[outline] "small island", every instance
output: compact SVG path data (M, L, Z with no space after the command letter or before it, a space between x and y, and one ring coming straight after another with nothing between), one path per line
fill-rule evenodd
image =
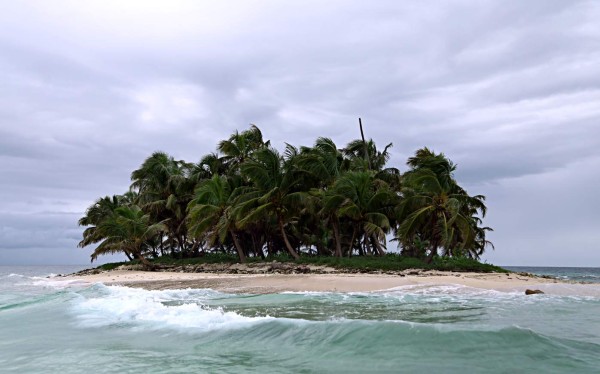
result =
M408 159L406 172L389 165L391 142L380 151L372 140L365 141L361 127L361 137L340 148L329 138L319 137L311 147L287 144L282 155L273 147L256 125L217 143L217 151L202 156L197 164L176 159L163 152L155 152L132 172L130 190L121 195L105 196L94 202L78 222L85 228L79 247L96 246L91 256L92 262L102 255L122 253L129 262L107 264L71 275L71 279L154 289L179 288L211 288L227 292L266 293L289 291L374 291L406 286L454 284L485 289L530 291L529 286L559 283L557 279L513 272L478 261L486 249L494 246L485 236L492 229L483 225L486 209L485 196L468 194L453 177L456 165L442 153L436 153L426 147L418 150ZM389 238L396 248L388 249Z
M103 197L94 202L78 222L85 228L79 247L96 246L91 256L92 261L105 254L123 253L130 261L104 265L72 275L86 280L154 289L173 288L210 288L234 292L331 291L371 291L418 284L456 284L491 289L513 289L532 284L557 283L555 279L546 279L527 274L513 274L497 266L479 262L480 257L491 244L485 237L490 228L482 225L486 213L485 196L468 194L454 178L455 164L442 153L436 153L426 147L418 150L408 159L406 172L389 165L391 142L380 151L373 140L366 141L363 136L340 149L330 138L318 138L312 147L287 144L283 155L273 148L256 125L217 143L217 151L202 156L197 164L176 159L163 152L155 152L131 173L131 188L124 194ZM393 250L388 251L388 238L395 243Z

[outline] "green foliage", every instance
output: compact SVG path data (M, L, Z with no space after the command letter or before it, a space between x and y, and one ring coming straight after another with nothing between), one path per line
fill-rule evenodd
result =
M483 263L471 258L463 257L439 257L432 262L431 264L433 268L441 271L455 271L478 272L493 272L508 273L509 271L500 267L491 264Z
M432 267L421 260L414 258L401 256L394 254L387 254L384 256L360 256L336 258L337 257L301 257L299 263L330 266L341 269L368 271L397 271L409 269L428 269Z
M108 263L98 266L98 269L105 270L105 271L112 270L122 265L130 265L133 263L139 263L136 261L132 261L134 262L124 262Z
M162 256L152 261L154 264L171 265L192 265L212 263L227 263L231 264L239 262L239 258L233 254L215 253L211 253L200 257L186 258L174 258L170 256Z
M391 142L380 151L373 140L353 140L341 149L329 138L319 137L312 147L287 145L282 153L273 148L256 125L218 142L217 150L200 157L198 164L175 159L165 152L154 152L132 173L130 190L122 195L106 196L93 203L78 223L86 228L79 246L97 245L91 259L103 254L124 253L130 260L134 258L148 265L152 259L157 263L189 258L193 261L207 261L224 256L215 262L258 261L288 256L298 262L321 261L332 266L367 269L400 269L412 267L426 268L430 264L450 269L454 267L479 269L486 267L476 261L490 244L485 235L492 229L481 225L486 212L485 196L468 194L454 178L455 164L444 155L423 147L407 160L408 170L403 173L389 165ZM403 256L386 256L388 235L393 235Z
M468 272L480 272L485 273L494 272L507 273L508 271L500 267L485 263L481 263L476 260L464 257L446 258L439 258L430 263L412 257L408 257L395 254L388 254L384 256L356 256L349 258L340 258L328 256L302 256L296 262L289 254L284 253L267 259L268 263L275 261L282 263L294 262L300 264L327 266L346 271L370 272L385 271L400 271L411 269ZM205 264L232 264L240 262L238 257L232 254L212 253L200 257L190 258L175 258L168 256L163 256L151 261L156 265L164 265L183 266ZM103 264L99 268L103 270L111 270L121 265L140 263L138 261ZM263 260L255 257L248 260L252 263L257 263Z

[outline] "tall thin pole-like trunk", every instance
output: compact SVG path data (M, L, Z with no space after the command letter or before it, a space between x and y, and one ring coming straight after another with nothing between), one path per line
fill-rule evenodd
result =
M361 135L362 140L365 154L365 159L367 163L369 170L371 170L372 169L371 162L368 151L368 147L366 142L365 139L362 125L362 121L360 117L359 119L359 124Z
M293 248L290 243L284 229L283 218L279 216L278 222L279 220L279 225L280 231L284 240L285 246L291 256L297 261L300 257Z
M240 244L236 235L232 229L229 230L229 231L232 238L235 246L238 253L239 258L242 263L246 262L246 258L243 249Z

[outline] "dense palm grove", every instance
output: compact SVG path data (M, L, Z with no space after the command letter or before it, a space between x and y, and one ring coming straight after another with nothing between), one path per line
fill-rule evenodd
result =
M336 256L380 256L386 253L386 237L393 236L402 255L430 261L436 256L479 258L489 243L485 238L489 228L481 226L486 210L483 195L469 196L453 177L455 165L442 154L437 154L426 148L420 149L407 162L409 170L402 174L398 169L387 167L390 144L380 151L373 141L355 140L340 150L330 138L318 138L312 147L296 147L288 144L282 154L273 148L255 125L218 143L217 152L206 155L197 163L181 162L162 152L154 152L131 176L131 188L126 194L102 197L90 206L79 222L85 229L80 247L96 244L91 261L104 254L121 253L150 267L149 259L161 256L194 257L211 252L236 253L242 263L249 257L265 257L285 253L296 259L303 255Z

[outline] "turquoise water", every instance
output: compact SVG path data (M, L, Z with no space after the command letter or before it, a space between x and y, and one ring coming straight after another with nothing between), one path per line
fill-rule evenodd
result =
M600 283L600 268L580 267L535 267L513 266L505 266L504 268L517 272L525 272L540 275L547 275L566 280L570 280L589 283Z
M538 295L528 298L520 293L495 292L453 285L403 287L378 293L287 293L268 295L232 295L209 290L185 290L151 291L113 286L72 284L39 276L78 270L74 268L0 268L0 373L185 373L189 372L208 373L324 373L407 372L481 373L533 372L556 373L597 373L600 366L600 297Z

